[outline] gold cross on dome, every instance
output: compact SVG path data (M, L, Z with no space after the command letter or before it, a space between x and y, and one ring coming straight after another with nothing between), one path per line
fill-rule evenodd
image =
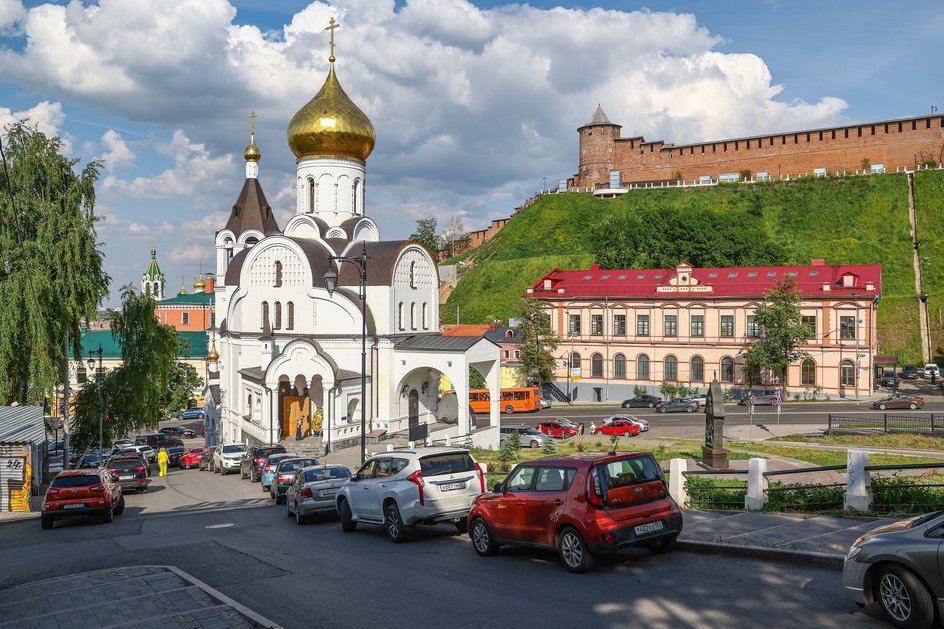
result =
M252 111L251 111L250 115L251 123L251 133L254 134L254 123L255 119L257 116L256 112Z
M334 30L340 26L340 23L336 21L334 17L332 17L329 22L329 25L324 28L330 32L330 53L329 60L332 64L335 60L334 51L335 46L334 35Z

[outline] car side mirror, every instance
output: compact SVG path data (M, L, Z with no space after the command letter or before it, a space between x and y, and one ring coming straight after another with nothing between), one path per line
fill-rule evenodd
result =
M503 485L500 481L494 485L492 489L493 493L503 493L504 490Z
M360 480L360 476L359 473L353 473L350 478L351 481L356 481Z

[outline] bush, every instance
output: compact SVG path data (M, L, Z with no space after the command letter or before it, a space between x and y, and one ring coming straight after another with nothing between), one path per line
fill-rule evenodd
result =
M639 396L644 395L648 393L648 390L644 387L639 385L635 385L633 389L633 392L634 396Z
M507 437L501 441L500 445L498 458L501 471L506 472L510 471L512 463L516 461L520 447L520 434L516 429Z
M925 513L944 508L944 488L929 486L914 486L919 479L915 477L901 477L896 475L888 477L873 476L871 480L873 499L869 512L885 515L899 515Z
M695 509L717 509L740 510L744 508L744 502L747 492L747 481L729 479L721 480L707 478L699 476L687 476L685 483L688 499L687 507Z
M674 384L670 382L663 382L660 386L660 392L664 399L668 400L672 399L677 396L678 392L678 387Z
M827 486L812 484L801 484L771 483L768 489L768 500L764 507L764 511L787 512L836 512L844 509L845 486Z

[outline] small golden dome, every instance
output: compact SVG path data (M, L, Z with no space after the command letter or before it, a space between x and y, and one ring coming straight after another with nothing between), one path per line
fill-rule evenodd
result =
M364 162L373 150L376 139L374 128L370 120L345 93L337 78L332 63L327 77L319 92L295 114L289 125L287 133L288 144L297 158L318 157L348 157Z
M247 162L259 162L261 159L261 152L258 147L255 143L253 138L250 143L246 148L244 152L244 157Z
M219 355L216 349L215 344L215 340L214 340L208 353L206 357L207 361L212 362L217 362L219 358Z
M196 280L193 285L195 291L200 292L204 290L205 286L205 282L200 275Z

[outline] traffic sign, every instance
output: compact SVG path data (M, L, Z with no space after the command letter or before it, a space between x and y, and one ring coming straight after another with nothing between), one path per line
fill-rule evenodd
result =
M776 398L778 401L782 399L782 390L781 388L777 388L776 391Z
M752 394L750 397L749 401L751 406L754 406L756 403L756 396Z

